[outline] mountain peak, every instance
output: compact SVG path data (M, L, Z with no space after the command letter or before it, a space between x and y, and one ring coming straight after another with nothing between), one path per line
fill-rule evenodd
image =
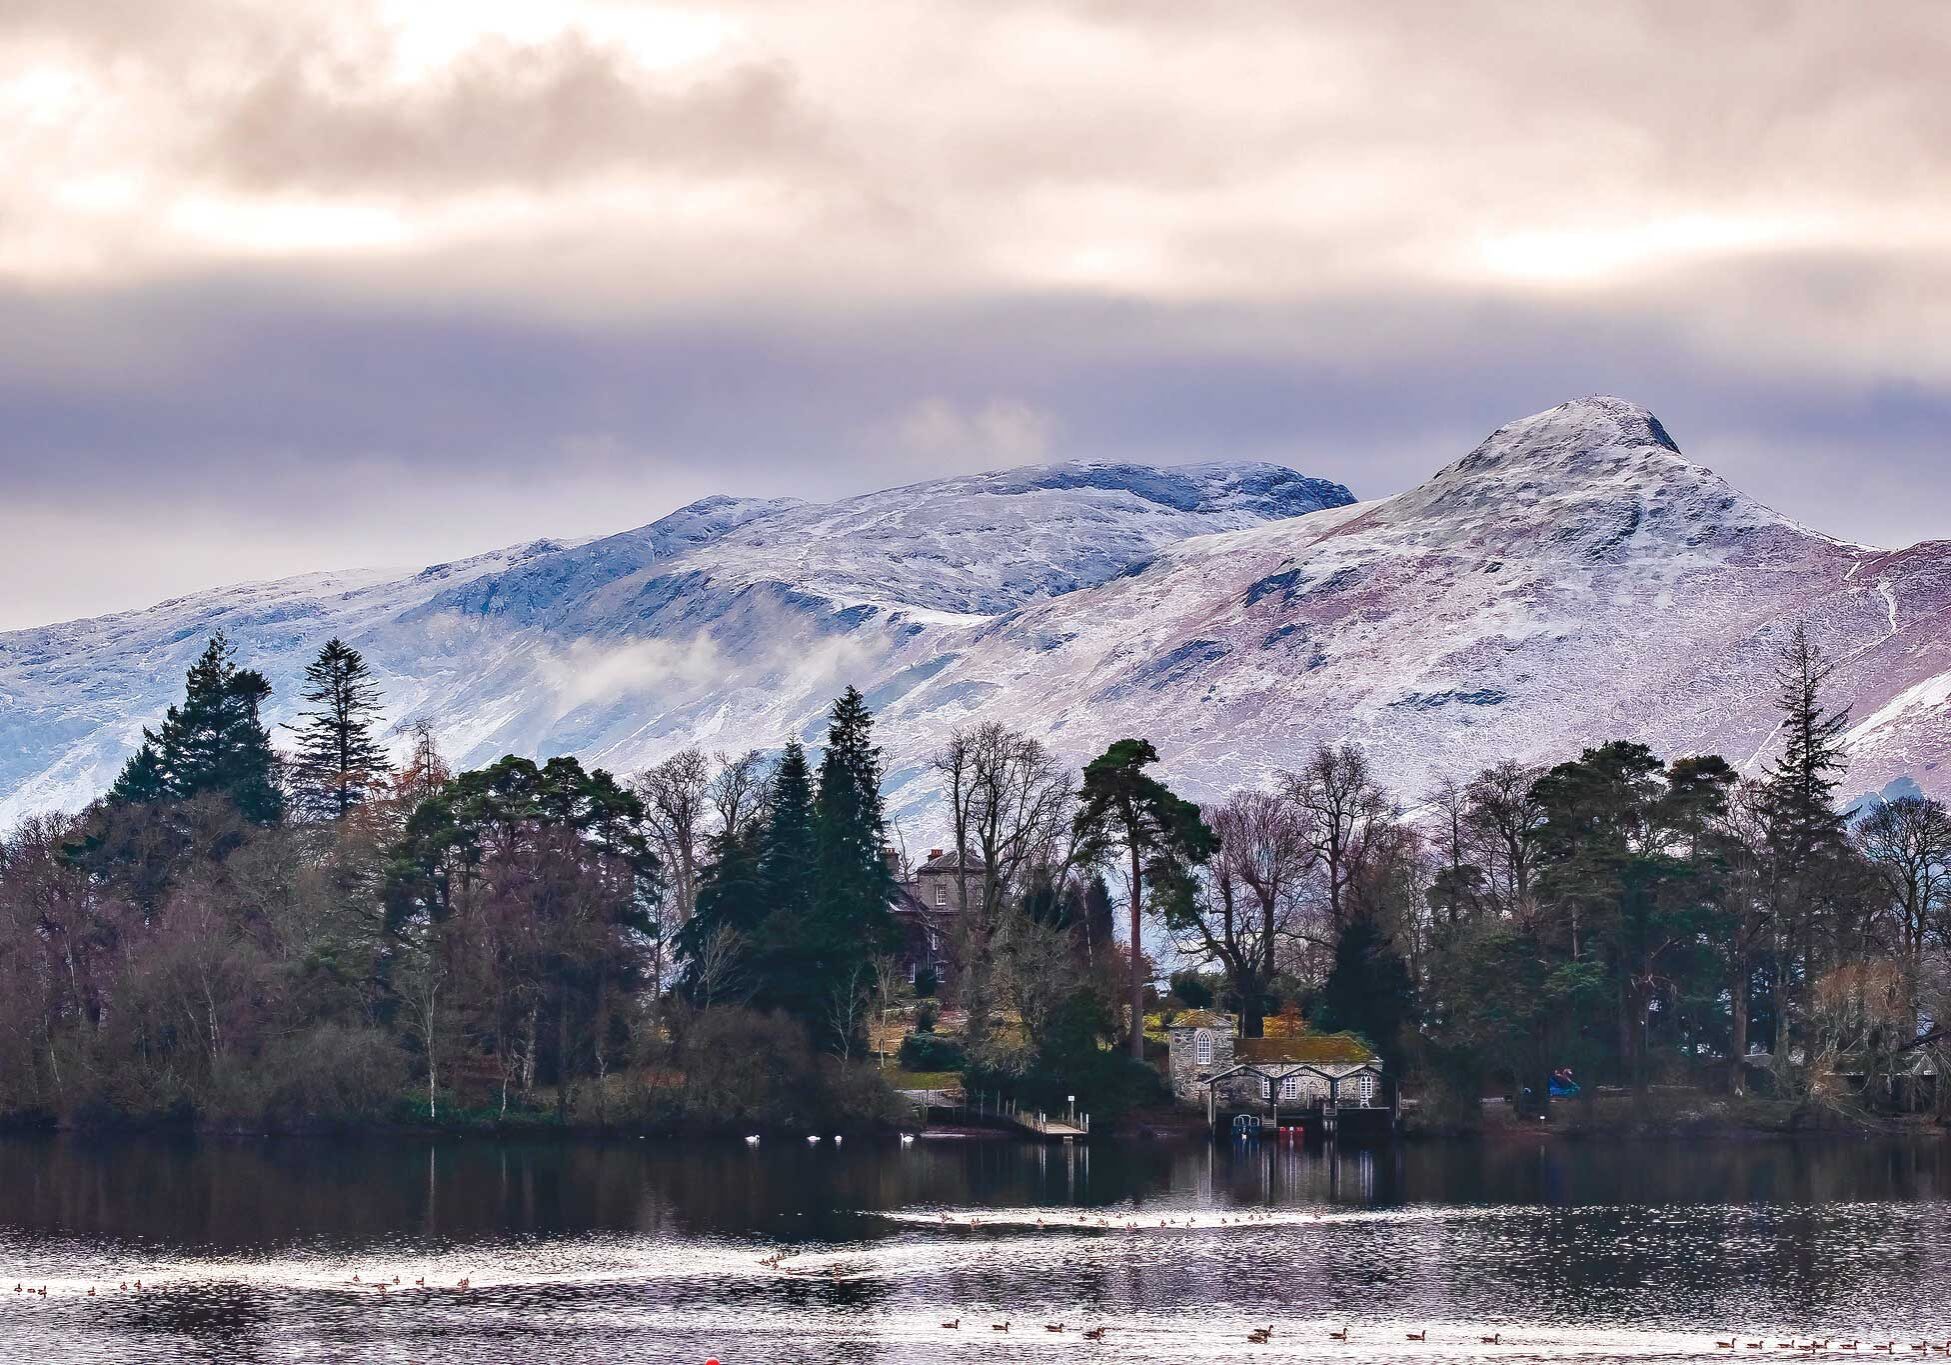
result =
M1521 465L1583 473L1616 469L1623 464L1641 464L1651 455L1655 463L1686 459L1660 420L1646 407L1620 397L1597 395L1572 400L1501 426L1452 469L1475 473Z
M1464 458L1392 502L1389 520L1429 528L1432 519L1493 544L1545 538L1585 557L1622 553L1629 542L1675 539L1695 546L1784 524L1786 520L1684 456L1660 420L1644 406L1615 396L1597 395L1576 399L1500 426Z

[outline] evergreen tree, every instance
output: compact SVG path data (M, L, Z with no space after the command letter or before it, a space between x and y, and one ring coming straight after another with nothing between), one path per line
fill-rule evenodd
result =
M1114 849L1121 849L1128 859L1130 986L1129 1050L1134 1058L1143 1060L1145 977L1141 919L1147 880L1165 883L1168 891L1182 884L1184 869L1206 862L1218 849L1218 839L1200 817L1199 807L1180 798L1144 770L1159 759L1150 741L1122 738L1086 766L1073 830L1085 861L1101 861Z
M1416 1017L1415 990L1408 964L1371 916L1361 915L1351 919L1337 939L1332 967L1322 989L1320 1022L1325 1029L1355 1032L1376 1048L1389 1075L1399 1076L1403 1065L1405 1040Z
M303 699L314 708L301 713L296 752L291 764L292 786L303 813L320 818L341 818L364 802L389 772L385 750L372 734L380 710L379 691L360 652L335 637L327 642L306 671Z
M159 799L184 800L207 792L227 797L250 822L275 825L283 815L283 798L279 783L279 761L258 713L271 688L261 672L237 667L229 640L219 631L187 673L184 703L169 708L159 729L144 729L144 744L128 762L111 790L110 803L120 804Z
M874 955L894 948L895 933L890 906L894 890L893 875L882 854L887 834L880 788L880 752L873 742L873 720L861 694L850 686L832 707L814 802L813 912L799 939L806 975L802 994L818 992L809 1002L809 1016L829 1026L815 1031L849 1050L854 1012L837 1008L864 988Z
M127 762L108 792L106 800L113 806L141 805L164 800L170 795L169 785L155 743L146 740Z
M1824 692L1837 666L1811 639L1804 624L1797 622L1780 654L1776 702L1786 739L1783 755L1770 770L1767 782L1770 841L1793 870L1803 868L1824 852L1832 852L1844 843L1846 822L1834 799L1847 765L1842 740L1850 719L1848 707L1832 710L1824 705Z
M767 911L787 921L801 921L812 913L815 857L814 798L811 773L803 747L796 740L788 742L771 785L768 815L764 823L758 862L758 883Z
M1783 754L1764 778L1762 812L1769 855L1773 937L1773 1006L1777 1067L1788 1066L1794 1020L1804 1012L1806 988L1818 973L1818 936L1848 873L1846 821L1833 802L1846 766L1842 740L1850 716L1847 708L1832 710L1824 705L1824 691L1837 666L1810 638L1805 625L1797 622L1779 655L1777 705L1786 739Z

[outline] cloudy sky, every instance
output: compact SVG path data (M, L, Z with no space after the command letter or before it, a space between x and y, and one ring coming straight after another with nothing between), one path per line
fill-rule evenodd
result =
M132 606L209 583L368 563L418 564L514 540L622 529L713 490L829 496L943 472L1059 457L1272 458L1380 496L1455 458L1499 422L1595 390L1650 405L1690 453L1822 530L1883 544L1951 534L1951 7L1932 3L1306 4L1282 0L786 0L653 4L622 0L0 0L0 628Z

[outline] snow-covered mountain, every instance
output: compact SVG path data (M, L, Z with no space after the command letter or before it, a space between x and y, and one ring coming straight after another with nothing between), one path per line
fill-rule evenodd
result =
M1607 737L1642 738L1666 754L1713 750L1750 765L1771 753L1774 651L1799 619L1842 661L1838 690L1854 707L1852 788L1875 789L1906 778L1942 794L1951 725L1951 543L1890 552L1836 541L1792 523L1683 457L1653 415L1623 400L1592 397L1510 424L1416 489L1372 503L1273 465L1063 465L925 483L826 505L710 499L633 532L584 543L541 542L411 574L324 575L214 592L121 616L0 636L0 818L84 800L108 782L140 730L179 689L183 667L210 631L222 625L291 702L296 674L319 641L336 632L364 649L382 678L394 720L431 716L457 760L570 751L625 772L692 742L728 750L817 735L825 702L847 682L861 687L881 716L892 808L928 829L933 820L928 759L953 727L992 717L1035 732L1076 761L1123 733L1153 737L1173 778L1201 797L1260 782L1323 740L1357 740L1405 796L1498 759L1554 760Z
M1171 468L1076 462L940 480L820 505L714 496L632 531L586 542L540 541L422 570L321 574L211 591L110 617L0 634L0 827L33 810L78 806L100 792L165 705L180 697L184 668L219 627L274 684L273 721L292 717L303 667L322 641L337 633L364 650L383 687L390 722L433 718L451 758L471 765L511 752L574 752L625 772L687 743L774 748L792 733L812 734L830 696L852 681L886 701L939 667L910 664L926 639L961 635L1002 613L1105 581L1136 560L1200 534L1241 529L1352 501L1346 488L1270 464L1234 463Z

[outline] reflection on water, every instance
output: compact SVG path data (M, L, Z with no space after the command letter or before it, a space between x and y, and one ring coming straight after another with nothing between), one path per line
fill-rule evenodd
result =
M0 1356L48 1361L466 1360L925 1361L1110 1358L1175 1362L1257 1356L1366 1364L1415 1354L1440 1360L1713 1358L1734 1332L1739 1355L1798 1354L1777 1341L1848 1340L1947 1344L1951 1327L1951 1144L1828 1143L1613 1146L1525 1141L1332 1154L1281 1144L1054 1147L1002 1144L761 1146L87 1142L62 1139L0 1141ZM1246 1331L1269 1324L1273 1341L1249 1348Z

